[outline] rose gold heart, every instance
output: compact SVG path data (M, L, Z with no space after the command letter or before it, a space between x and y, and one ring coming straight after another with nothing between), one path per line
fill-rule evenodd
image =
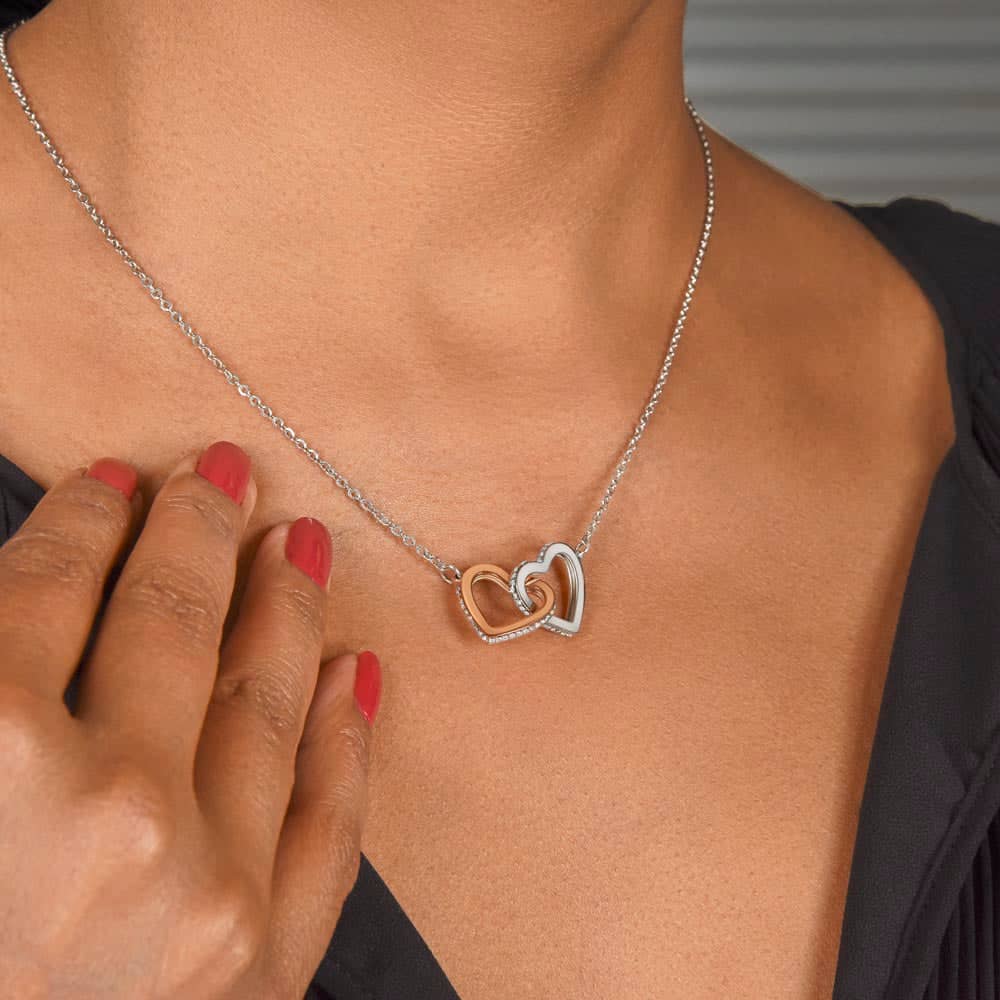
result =
M491 564L478 564L468 568L461 576L460 593L463 606L482 638L487 641L496 641L502 637L533 630L552 614L556 599L554 589L543 580L530 580L529 591L536 607L528 616L519 612L519 617L510 624L497 626L488 622L476 600L473 589L477 583L484 582L499 585L509 596L510 576L503 568Z

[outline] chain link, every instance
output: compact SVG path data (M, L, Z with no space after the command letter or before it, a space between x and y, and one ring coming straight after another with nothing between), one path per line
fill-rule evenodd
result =
M73 194L112 247L151 297L188 340L243 398L280 432L352 501L405 546L433 567L447 584L456 585L463 573L455 564L447 562L420 543L356 487L301 436L234 372L196 331L117 237L83 190L38 120L10 64L7 53L7 39L14 30L26 21L24 17L0 33L0 62L14 94L38 138ZM690 100L685 96L685 104L696 128L703 152L706 178L706 203L703 228L680 308L658 377L600 503L575 549L581 558L589 551L592 537L603 519L662 395L689 311L707 248L715 210L715 181L711 149L702 120Z
M614 474L599 505L575 550L581 558L589 551L592 537L600 524L631 461L654 412L659 404L690 309L710 237L715 209L715 177L711 148L702 120L690 100L685 96L685 103L696 128L702 148L706 178L706 201L703 227L681 305L660 371L647 402L642 411L631 436L617 463Z

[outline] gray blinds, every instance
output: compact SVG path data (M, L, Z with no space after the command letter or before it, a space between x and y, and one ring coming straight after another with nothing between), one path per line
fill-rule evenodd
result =
M688 92L707 120L726 135L797 179L827 194L853 201L882 201L905 193L931 197L1000 222L1000 0L755 0L689 0L686 46Z

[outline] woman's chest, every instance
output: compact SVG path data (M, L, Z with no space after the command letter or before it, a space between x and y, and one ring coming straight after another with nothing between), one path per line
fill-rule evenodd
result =
M690 467L683 487L670 487L672 471L655 452L637 466L585 559L586 601L581 634L569 640L543 632L489 647L468 628L453 592L278 440L275 447L237 418L233 436L251 446L263 488L251 532L283 517L315 512L331 526L335 547L328 649L374 648L385 665L385 688L376 739L364 850L465 1000L568 996L601 999L621 992L654 997L715 997L723 984L738 995L812 998L830 994L856 818L893 627L929 477L884 467L870 483L800 474L777 485L761 470L745 469L735 497L722 466ZM453 521L453 550L510 566L538 549L540 521L526 518L524 528L497 545L483 525ZM157 448L195 448L226 420L206 410ZM92 422L98 452L129 453L148 432L99 431Z
M98 384L24 364L6 397L10 416L0 450L41 481L99 454L119 454L151 470L151 484L182 452L224 435L246 446L254 458L261 494L244 553L249 558L256 533L279 519L313 513L331 526L335 548L328 652L372 647L386 667L363 849L465 1000L622 995L702 998L720 994L813 998L830 994L859 800L896 616L929 482L940 458L941 428L850 430L851 450L841 435L803 413L775 427L770 410L725 413L725 435L710 440L701 429L713 405L691 405L680 382L675 415L653 426L585 561L586 601L581 634L569 640L542 632L491 648L471 633L450 588L338 492L203 365L167 354L155 385L101 370ZM346 470L411 531L448 561L516 564L558 537L574 544L604 486L590 475L614 450L606 431L616 415L595 410L571 462L554 462L532 445L504 451L500 435L484 451L504 456L489 463L429 407L404 415L393 398L382 448L340 395L328 411L296 398L294 367L270 372L275 394L353 463ZM127 358L121 371L150 370Z
M623 517L586 561L588 581L583 633L569 641L541 633L495 648L464 635L444 592L430 622L409 621L404 612L378 636L387 662L387 691L376 756L365 850L465 1000L561 996L600 998L622 994L656 997L717 997L723 986L737 996L828 997L832 982L856 818L914 523L905 530L859 532L844 522L819 541L816 531L765 530L747 537L708 519L695 527L697 538L665 530L636 546Z

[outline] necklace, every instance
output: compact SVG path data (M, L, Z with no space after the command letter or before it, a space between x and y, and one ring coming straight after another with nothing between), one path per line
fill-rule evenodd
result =
M238 377L190 324L117 237L89 199L40 124L7 57L7 38L28 18L23 18L0 33L0 64L29 123L73 194L152 299L214 368L252 406L362 510L439 573L442 580L455 590L462 612L478 636L489 644L504 642L541 629L563 636L573 636L580 630L584 608L585 592L582 561L631 461L662 394L691 305L710 235L715 207L715 179L710 145L701 118L687 96L684 103L697 131L703 153L706 181L704 222L680 308L659 374L596 511L575 547L561 540L543 545L536 558L523 561L510 572L492 563L474 564L463 571L422 545L356 487ZM497 625L488 621L474 590L486 583L501 588L512 599L511 620ZM559 598L546 577L557 561L564 571L566 593Z

